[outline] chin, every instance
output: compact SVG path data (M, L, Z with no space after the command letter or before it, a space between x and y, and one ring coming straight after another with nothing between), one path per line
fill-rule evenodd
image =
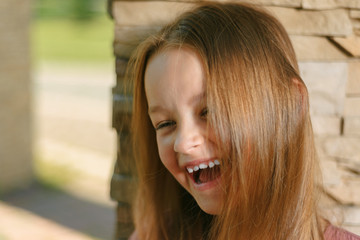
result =
M210 200L211 201L197 201L198 204L201 209L206 213L210 215L218 215L220 212L220 205L216 200L215 202Z

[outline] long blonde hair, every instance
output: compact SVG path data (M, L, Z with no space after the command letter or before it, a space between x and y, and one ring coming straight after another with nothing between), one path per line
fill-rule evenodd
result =
M206 3L182 15L172 23L164 27L161 32L149 38L140 45L133 59L130 80L134 83L132 133L138 183L138 190L134 207L135 226L140 240L155 239L264 239L268 240L291 239L322 239L317 202L318 167L316 158L312 128L309 113L308 93L305 85L300 77L295 54L286 31L278 21L264 10L248 4L222 3ZM224 191L224 202L219 215L211 216L201 211L194 200L176 181L161 163L157 149L155 133L148 115L148 110L144 87L144 75L149 58L158 52L168 48L180 48L188 47L198 54L202 61L206 78L208 114L209 124L215 131L222 161L222 184Z

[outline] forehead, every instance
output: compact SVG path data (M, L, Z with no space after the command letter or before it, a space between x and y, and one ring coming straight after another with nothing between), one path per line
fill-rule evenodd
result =
M182 48L180 49L169 49L163 50L150 58L147 65L144 78L145 83L145 91L149 104L154 98L177 96L180 94L184 97L195 94L200 94L204 92L205 86L203 66L199 56L196 52L187 48Z
M159 76L160 75L169 78L173 77L175 75L186 77L191 74L194 79L198 75L203 74L203 65L201 60L198 54L194 51L188 48L166 48L154 54L148 61L145 71L145 81L151 76Z

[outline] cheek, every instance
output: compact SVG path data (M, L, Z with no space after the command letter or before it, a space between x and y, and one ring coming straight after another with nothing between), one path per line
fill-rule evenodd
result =
M172 136L164 138L158 137L157 138L158 150L161 161L165 167L169 172L183 187L189 191L188 185L186 183L186 176L183 169L180 168L178 162L177 155L174 150L174 144Z
M207 136L210 142L215 143L215 138L216 140L215 133L215 132L213 128L209 127L207 130Z
M167 138L157 136L157 142L159 155L162 162L167 169L171 172L172 169L176 163L176 159L174 150L173 149L173 145L170 138L167 137Z
M211 153L216 155L218 152L218 147L216 143L216 137L215 132L212 127L207 127L206 130L206 135L208 143L208 148L210 148Z

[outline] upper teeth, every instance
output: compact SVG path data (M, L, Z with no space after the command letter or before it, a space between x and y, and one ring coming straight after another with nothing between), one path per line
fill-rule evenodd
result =
M206 164L207 163L202 163L196 166L191 167L187 167L187 171L190 173L193 173L195 170L195 172L199 170L200 169L212 168L216 165L220 165L220 162L217 160L213 160L215 161L210 161Z

